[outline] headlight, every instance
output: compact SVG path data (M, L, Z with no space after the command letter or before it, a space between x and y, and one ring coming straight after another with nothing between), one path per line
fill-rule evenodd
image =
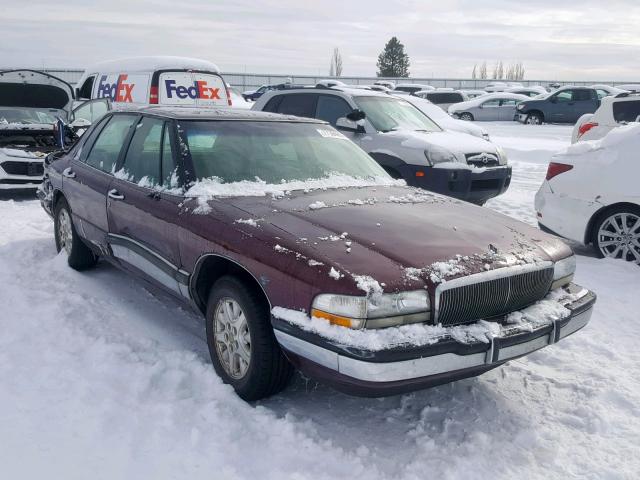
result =
M575 255L571 255L571 256L561 260L557 261L554 266L554 273L553 282L551 288L552 290L558 288L562 287L570 283L573 279L576 267L576 262Z
M498 146L496 148L499 164L502 165L506 165L508 162L508 158L506 153L502 147Z
M526 108L526 104L521 103L519 104L518 104L516 108L517 108L518 111L524 110Z
M439 163L452 162L456 162L457 159L454 153L444 148L435 146L432 146L425 150L425 155L427 159L430 163L432 165Z
M325 319L334 324L356 329L367 328L379 328L414 323L427 322L429 318L430 304L427 290L417 290L405 292L383 294L374 297L354 296L331 294L320 294L313 300L311 316Z

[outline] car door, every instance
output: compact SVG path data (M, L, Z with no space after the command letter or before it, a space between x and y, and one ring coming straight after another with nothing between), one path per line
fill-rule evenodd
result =
M475 119L481 121L495 121L500 120L500 99L490 99L480 104L479 107L474 110L473 114Z
M177 173L174 159L175 141L172 123L162 118L143 116L137 124L126 151L122 158L108 192L107 207L109 233L108 240L113 255L125 268L178 295L186 291L186 277L179 269L180 262L177 236L178 206L184 199L176 183Z
M514 99L501 99L499 110L500 110L500 121L513 121L515 117L516 111L516 106L518 101Z
M597 97L595 90L589 89L574 89L572 95L572 102L569 103L573 107L567 119L568 122L575 123L578 119L578 118L587 113L594 113L597 109L600 103Z
M108 224L106 208L108 190L113 177L112 172L117 163L125 142L138 117L135 113L110 116L102 120L91 132L76 151L68 166L63 172L63 190L74 217L74 221L80 230L83 237L102 248L106 248L106 235L108 231Z
M561 123L570 122L573 115L572 111L573 109L572 101L573 95L573 90L562 90L549 98L547 105L547 112L544 112L547 121L557 123Z

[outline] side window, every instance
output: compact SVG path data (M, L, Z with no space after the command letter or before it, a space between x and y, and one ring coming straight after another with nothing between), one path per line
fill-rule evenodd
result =
M116 165L121 150L130 128L138 117L135 115L114 115L110 119L107 125L102 130L90 151L86 160L87 164L104 171L108 173L112 173Z
M501 102L501 106L506 107L514 107L517 103L518 102L514 99L502 99Z
M95 74L91 76L87 77L85 81L79 89L78 94L79 98L86 99L91 99L91 95L95 78Z
M573 90L572 100L575 101L587 101L591 100L591 91L586 89L581 89L577 90Z
M557 94L556 97L558 103L564 103L572 101L572 90L564 90Z
M148 117L143 117L138 124L127 151L123 165L122 177L128 180L146 187L157 185L161 177L161 158L162 136L164 124L164 120Z
M483 108L488 108L499 107L500 103L500 99L494 99L486 101L482 104Z
M94 122L103 116L108 112L108 104L102 99L88 101L80 105L80 106L73 110L73 116L74 120L79 119L84 119L92 123Z
M284 95L278 109L278 113L292 115L309 118L314 118L318 94L292 94L290 95Z
M315 117L328 122L335 127L338 118L344 117L353 110L345 100L339 97L330 95L319 95L317 104L317 108Z
M599 89L596 90L598 99L601 99L609 95L609 94L607 91Z
M176 168L174 162L173 147L171 141L171 125L169 122L165 122L163 134L162 152L161 161L161 171L162 185L170 188L177 187L177 178L174 173Z
M614 120L619 123L622 122L636 122L640 121L640 101L619 101L613 103L613 112Z
M276 95L268 101L263 110L264 111L273 113L277 113L281 102L284 96L282 95Z
M91 131L87 134L85 133L82 137L81 141L81 145L74 156L74 160L85 161L88 153L91 149L93 143L95 139L102 129L111 118L104 118L99 121Z

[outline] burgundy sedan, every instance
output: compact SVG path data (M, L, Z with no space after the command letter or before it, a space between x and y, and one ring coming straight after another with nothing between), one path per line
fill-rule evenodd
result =
M557 341L588 324L596 295L571 283L576 264L571 249L558 239L500 214L461 201L408 187L390 177L365 152L325 122L258 112L150 107L133 112L113 112L101 119L66 153L47 159L45 180L38 194L45 209L54 219L56 247L67 255L71 268L88 269L102 259L163 289L196 308L205 317L207 339L215 371L245 399L253 401L284 389L295 367L342 390L365 395L385 395L442 383L478 374Z

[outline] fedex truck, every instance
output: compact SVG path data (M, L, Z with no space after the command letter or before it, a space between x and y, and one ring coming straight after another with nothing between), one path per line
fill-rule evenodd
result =
M180 57L164 56L154 56L152 57L135 57L98 63L86 69L76 88L76 98L83 99L108 98L115 104L154 104L184 106L233 106L229 90L216 65L204 60Z

